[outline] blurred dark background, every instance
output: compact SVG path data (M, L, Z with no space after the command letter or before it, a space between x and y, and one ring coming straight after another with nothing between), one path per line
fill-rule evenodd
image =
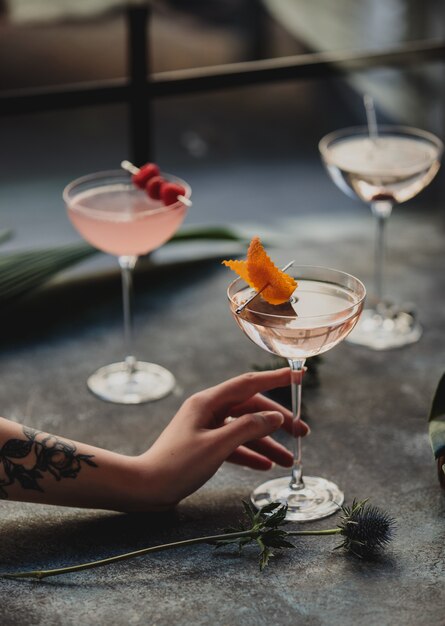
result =
M397 70L384 69L355 72L344 78L292 81L157 99L153 106L154 156L164 170L178 173L193 185L194 204L187 219L187 224L255 223L305 235L299 231L299 218L313 216L315 225L326 218L369 220L367 208L338 192L323 170L316 147L323 134L343 126L365 122L361 96L368 91L375 99L379 120L419 126L443 137L444 109L444 63L430 63ZM445 5L438 0L377 0L373 2L346 0L311 2L300 0L219 0L181 2L173 0L151 2L149 65L156 72L321 51L353 50L371 51L415 40L444 39ZM0 117L0 195L1 227L14 228L15 236L3 249L78 240L66 217L60 193L69 180L92 171L116 167L129 153L127 107L113 104L50 112ZM121 77L126 75L126 29L122 3L104 0L68 2L41 0L3 0L0 21L0 91ZM402 208L406 211L442 211L443 178L441 174L428 190Z

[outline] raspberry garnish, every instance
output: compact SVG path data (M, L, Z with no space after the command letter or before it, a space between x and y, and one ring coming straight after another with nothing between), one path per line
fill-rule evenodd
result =
M183 185L177 183L169 182L160 175L160 170L157 164L153 163L148 163L140 168L138 168L128 160L121 161L121 167L132 175L132 183L139 188L144 189L150 198L154 200L161 200L165 206L169 206L178 202L178 196L182 196L180 201L187 206L191 206L191 201L185 196L186 190Z
M166 181L162 176L157 175L149 179L149 180L145 188L147 193L148 193L149 197L155 200L161 200L161 190Z
M186 192L185 188L181 185L176 183L165 182L161 187L160 195L163 202L166 206L168 206L177 202L180 195L184 196Z
M150 179L160 174L160 170L158 166L154 163L147 163L141 167L137 173L133 174L132 178L132 182L137 186L142 189L144 189Z

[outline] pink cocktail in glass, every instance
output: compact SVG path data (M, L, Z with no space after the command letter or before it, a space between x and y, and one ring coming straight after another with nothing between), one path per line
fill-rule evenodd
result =
M184 196L166 207L160 200L152 200L145 191L135 186L127 172L120 170L92 174L75 180L65 188L63 195L72 224L85 240L98 249L117 257L122 272L124 307L124 326L127 348L127 355L124 361L102 367L88 378L88 386L96 395L108 401L129 404L136 404L162 398L174 388L175 379L169 371L158 365L137 360L133 354L131 314L132 273L139 256L153 251L171 238L183 222L187 211L186 203L191 195L191 189L183 180L164 174L166 180L180 183L185 190Z
M345 339L358 322L363 306L366 292L363 284L353 276L337 270L323 267L294 265L286 272L298 281L298 286L288 302L280 305L272 305L264 301L255 291L239 278L232 282L228 289L229 306L235 321L248 338L265 351L287 359L290 367L291 399L295 427L301 414L302 374L306 359L326 352ZM294 462L290 476L272 479L256 488L250 497L257 509L273 502L280 502L287 505L287 519L297 521L308 521L320 519L337 512L344 499L343 493L335 483L320 476L303 476L301 438L294 438Z
M140 256L154 250L170 239L178 229L185 217L188 208L181 202L166 208L161 201L153 200L142 190L134 186L117 184L88 190L78 194L68 205L68 215L73 225L84 239L100 250L116 256Z

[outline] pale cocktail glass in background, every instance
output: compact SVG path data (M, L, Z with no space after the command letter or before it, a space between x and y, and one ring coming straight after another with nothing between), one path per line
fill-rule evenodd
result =
M87 382L89 389L102 399L122 404L137 404L161 398L170 393L175 384L175 379L169 371L158 365L137 360L134 354L132 336L132 274L138 257L156 249L169 240L182 224L188 207L180 200L166 207L160 200L154 200L132 183L130 174L121 170L94 173L75 180L65 188L63 195L71 222L85 240L98 249L117 257L122 275L124 314L124 330L127 355L123 361L102 367L90 376ZM191 195L191 189L184 181L164 173L165 180L182 184L187 200Z
M292 275L299 283L288 304L275 306L267 304L259 295L238 314L236 310L256 292L240 278L232 282L228 289L229 305L234 318L247 337L264 350L287 359L289 363L294 426L300 418L301 406L302 373L306 359L329 350L343 340L354 328L362 310L366 292L362 282L347 273L323 267L294 265L287 273ZM252 501L258 508L270 502L278 501L288 505L287 518L291 520L308 521L322 518L337 512L344 500L343 492L332 482L320 477L302 476L301 438L294 438L294 464L290 476L271 480L256 488L252 495Z
M412 310L404 310L392 300L385 299L384 270L385 242L385 227L394 205L411 199L424 189L433 180L439 169L443 146L442 142L431 133L405 126L378 126L378 134L369 135L369 126L347 128L329 134L320 141L319 146L323 161L331 178L342 191L369 204L377 222L377 231L375 257L375 284L376 306L365 310L354 332L348 337L348 341L379 350L399 347L415 342L420 338L422 330Z

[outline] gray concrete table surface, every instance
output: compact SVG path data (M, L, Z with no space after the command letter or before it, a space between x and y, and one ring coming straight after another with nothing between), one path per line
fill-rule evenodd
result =
M438 215L398 212L392 217L389 288L403 300L415 301L425 333L417 345L389 352L374 352L344 343L322 357L319 387L303 393L312 434L304 443L305 472L329 477L343 487L348 501L365 497L397 518L397 533L387 552L370 563L333 551L337 538L301 538L294 549L281 553L259 574L256 549L247 549L242 557L229 549L216 553L207 545L161 553L97 569L38 582L1 580L0 622L4 625L119 624L247 626L308 624L427 625L444 623L445 496L439 488L427 434L426 418L433 393L443 369L445 281L443 258L444 232ZM134 407L107 404L93 397L85 388L86 377L97 367L122 357L119 274L60 283L29 302L26 310L2 330L2 348L0 352L2 415L44 430L128 454L139 454L154 440L188 394L269 361L269 356L244 338L228 312L225 293L231 274L215 258L184 264L174 279L169 265L139 271L136 278L136 333L138 357L160 363L173 370L178 382L174 394L155 403ZM74 564L148 546L217 532L241 518L241 502L265 475L226 463L202 489L179 505L170 515L131 515L2 501L0 562L3 571ZM350 271L371 285L371 234L365 221L345 215L336 219L294 219L282 248L271 251L278 263L295 257L298 262L325 264ZM304 527L328 528L336 525L336 516ZM270 475L283 473L275 468Z

